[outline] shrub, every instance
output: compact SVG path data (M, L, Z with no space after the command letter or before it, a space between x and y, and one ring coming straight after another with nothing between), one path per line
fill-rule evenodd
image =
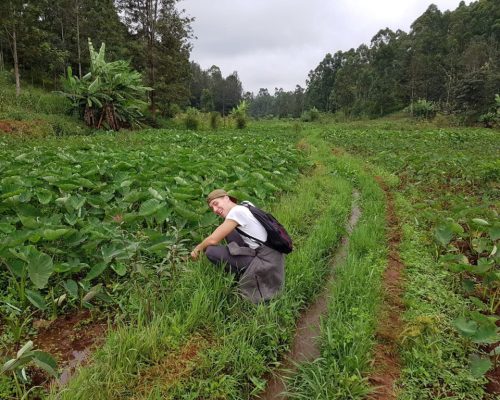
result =
M433 119L436 114L436 106L432 101L428 101L424 99L419 99L414 103L410 104L405 110L413 116L413 117L421 119Z
M231 115L234 119L236 123L236 127L239 129L243 129L246 127L247 123L247 117L248 103L244 100L242 101L241 101L239 105L231 111Z
M312 107L312 108L303 112L301 116L301 120L305 122L313 122L319 120L320 114L316 107Z
M196 130L199 128L200 124L200 114L198 110L196 108L192 107L188 107L184 118L184 124L186 128L187 129L192 130Z
M215 130L218 129L218 128L220 124L220 116L219 112L214 111L210 113L210 125L211 129Z
M483 114L478 117L478 122L482 123L485 127L490 128L494 127L500 120L500 115L495 112L489 112L484 114Z

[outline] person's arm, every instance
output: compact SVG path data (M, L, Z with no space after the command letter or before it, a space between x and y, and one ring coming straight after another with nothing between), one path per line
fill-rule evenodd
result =
M236 221L230 219L226 219L222 224L213 231L213 233L206 238L199 244L197 245L191 253L191 259L197 259L200 253L206 249L209 246L218 244L221 241L235 229L238 225Z

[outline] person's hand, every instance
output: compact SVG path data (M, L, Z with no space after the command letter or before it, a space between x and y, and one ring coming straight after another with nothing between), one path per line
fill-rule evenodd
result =
M200 250L196 247L191 253L191 257L194 261L195 260L199 257Z

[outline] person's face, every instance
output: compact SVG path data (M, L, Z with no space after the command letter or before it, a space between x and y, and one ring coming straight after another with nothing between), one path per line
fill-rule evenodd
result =
M225 218L231 207L230 206L232 203L228 196L224 196L215 199L210 202L209 206L215 214L219 215L220 217Z

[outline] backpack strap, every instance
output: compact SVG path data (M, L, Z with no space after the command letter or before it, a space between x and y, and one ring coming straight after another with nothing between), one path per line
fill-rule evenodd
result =
M258 239L244 232L238 228L235 228L240 234L247 237L262 245L265 245L265 243Z
M265 245L265 242L262 241L244 232L237 227L235 228L241 235L245 236L262 245ZM251 206L250 202L246 201L243 201L239 204L249 209L250 209L249 207Z

